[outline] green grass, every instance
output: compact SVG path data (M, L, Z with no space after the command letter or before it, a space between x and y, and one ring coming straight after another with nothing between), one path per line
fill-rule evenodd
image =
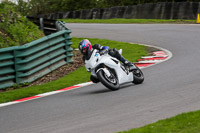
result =
M128 131L120 132L121 133L200 133L200 111L196 111L194 112L184 113L171 118L165 119L166 120L161 120L155 123L144 126L144 127L132 129Z
M25 88L21 88L13 90L2 92L0 94L0 103L8 102L11 101L23 98L32 96L43 93L47 92L61 89L74 85L90 81L90 73L86 72L86 71L85 67L81 67L75 71L59 79L42 85L38 85ZM93 44L96 43L98 43L102 45L107 45L113 48L122 48L124 57L131 61L135 61L141 57L147 55L146 47L144 46L133 44L126 43L122 42L113 41L102 39L89 39ZM73 38L72 40L73 44L72 46L73 48L77 48L79 43L83 38Z
M194 23L197 21L195 20L188 20L172 19L124 19L121 18L117 19L61 19L61 20L66 22L67 23L107 23L118 24L122 23L129 24L135 23L140 24L145 24L160 23L160 24L165 23L173 23L178 24L187 23L185 24L190 23Z

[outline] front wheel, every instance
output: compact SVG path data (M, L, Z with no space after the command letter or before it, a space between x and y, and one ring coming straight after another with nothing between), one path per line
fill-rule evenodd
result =
M134 78L133 83L135 84L139 84L143 83L144 79L144 76L141 70L136 66L136 68L137 69L133 70L133 76Z
M113 91L118 90L120 87L118 80L112 72L110 72L111 76L110 74L109 78L103 70L99 70L97 73L97 76L101 83L109 89Z

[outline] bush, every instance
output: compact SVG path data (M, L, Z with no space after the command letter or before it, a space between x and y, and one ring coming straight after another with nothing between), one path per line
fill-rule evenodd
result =
M36 25L29 21L24 17L14 10L14 6L10 4L6 3L1 3L0 6L0 48L15 46L22 45L30 42L37 39L38 39L45 35L40 31Z

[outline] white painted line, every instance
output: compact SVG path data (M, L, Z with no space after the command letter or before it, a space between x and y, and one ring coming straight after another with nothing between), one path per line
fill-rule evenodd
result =
M14 101L13 102L9 102L0 104L0 107L2 107L15 104L20 102Z
M167 57L169 55L165 55L163 56L144 56L140 57L143 59L150 58L156 58L163 57Z
M35 96L41 96L42 97L51 95L56 94L61 92L58 91L51 91L53 92L49 92L37 95Z
M75 85L76 86L82 86L80 87L87 86L95 83L92 82L85 82L87 83L83 83Z
M140 61L137 63L157 63L165 60L143 60L145 61Z
M140 69L144 69L146 67L137 67Z

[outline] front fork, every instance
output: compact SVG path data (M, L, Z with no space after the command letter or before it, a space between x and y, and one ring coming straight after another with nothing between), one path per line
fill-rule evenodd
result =
M101 68L96 71L97 74L99 70L103 70L107 77L110 77L111 75L108 69L106 68Z

